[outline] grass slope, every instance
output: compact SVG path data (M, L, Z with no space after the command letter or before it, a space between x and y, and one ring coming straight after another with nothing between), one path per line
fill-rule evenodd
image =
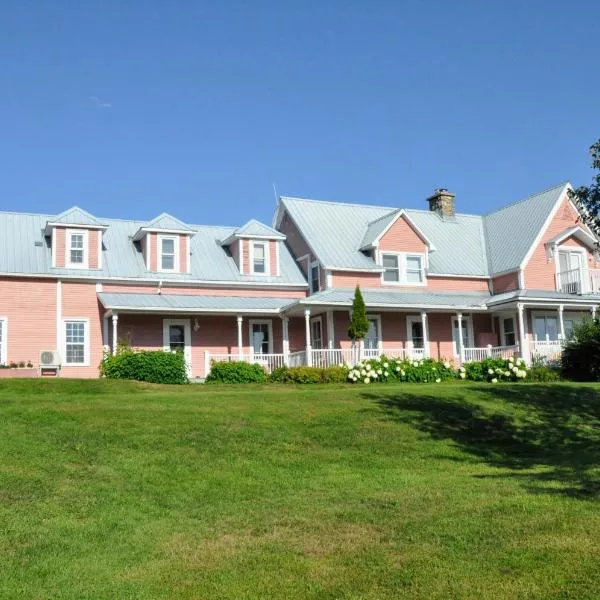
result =
M470 599L513 598L597 599L600 586L600 387L570 385L450 385L277 388L163 387L105 381L63 381L0 382L0 598L72 599L205 598L233 599L260 598Z

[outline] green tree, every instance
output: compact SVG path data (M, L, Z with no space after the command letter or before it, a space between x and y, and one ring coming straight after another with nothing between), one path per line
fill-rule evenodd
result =
M590 147L590 152L592 159L592 168L597 172L592 181L591 186L581 186L570 193L571 198L580 210L583 216L583 220L597 236L600 236L600 140Z
M369 330L369 322L367 318L365 303L358 285L357 284L355 291L352 308L352 314L348 331L348 335L353 342L363 339Z

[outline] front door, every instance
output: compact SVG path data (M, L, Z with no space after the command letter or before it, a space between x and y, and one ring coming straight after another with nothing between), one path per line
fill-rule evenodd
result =
M191 377L192 373L191 333L190 319L165 319L163 323L163 345L165 351L182 352L184 355L188 377Z
M250 322L250 332L252 345L254 354L267 354L272 353L272 323L270 320L260 321L254 320Z

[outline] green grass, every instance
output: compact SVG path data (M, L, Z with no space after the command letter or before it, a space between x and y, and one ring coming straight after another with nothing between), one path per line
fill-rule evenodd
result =
M243 599L356 598L381 599L599 598L600 592L600 387L577 385L418 385L303 387L164 387L105 381L12 381L0 383L0 598L71 599L189 598Z

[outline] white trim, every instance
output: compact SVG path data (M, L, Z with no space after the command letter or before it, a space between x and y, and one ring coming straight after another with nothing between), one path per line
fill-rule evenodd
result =
M183 236L183 243L185 243L186 251L186 273L190 273L191 271L191 238L188 236Z
M341 272L345 272L372 273L382 273L383 271L382 267L366 268L352 268L340 267L323 264L323 268L328 270Z
M182 325L184 328L184 357L186 364L186 371L189 378L192 374L192 356L191 333L191 319L175 319L167 318L163 320L163 351L170 352L170 342L169 327L172 325Z
M512 313L496 313L499 319L500 331L500 338L502 346L516 345L518 338L518 330L517 326L518 316ZM506 332L505 328L504 321L509 319L512 320L513 325L513 329L512 333L514 337L514 344L508 344L506 340Z
M249 273L252 275L264 277L265 276L271 276L270 267L270 246L268 241L261 241L249 240ZM265 268L264 272L256 272L254 269L254 251L255 245L263 246L264 250L264 262Z
M103 291L103 286L102 282L98 281L97 281L95 286L95 290L97 293Z
M377 251L377 262L383 268L383 256L397 256L398 274L399 279L397 282L385 280L385 268L381 275L380 280L382 286L422 287L427 287L427 275L425 265L426 261L426 257L424 253L411 252ZM422 282L409 282L407 279L407 258L419 257L421 264L421 270Z
M148 228L146 227L142 227L133 235L133 240L136 241L144 236L138 234L141 232L144 234L152 233L161 234L165 234L166 236L181 235L186 235L191 236L197 233L195 230L184 230L174 229L156 228L152 227Z
M328 270L326 270L326 289L329 289L333 287L333 276L332 271Z
M0 364L6 364L8 359L8 318L5 316L0 316L1 335L0 338Z
M72 269L89 269L89 231L84 229L65 229L65 267ZM71 263L71 237L75 235L82 235L82 263Z
M253 325L268 325L269 337L269 348L268 353L273 354L273 330L272 319L249 319L249 345L253 353L254 353L253 335L252 334Z
M313 334L313 324L318 322L319 324L320 338L320 342L321 346L317 349L322 349L326 348L324 341L324 334L322 317L320 316L315 316L310 318L311 335L311 348L315 348L314 342L315 338Z
M90 328L89 319L86 317L64 317L62 320L62 355L63 360L62 362L63 366L76 367L90 367ZM66 334L66 327L67 323L84 323L84 340L83 344L84 348L84 363L71 363L67 362L67 353L66 349L67 345Z
M368 320L377 320L377 339L378 349L381 349L383 346L383 337L382 324L381 315L377 314L367 313L366 315Z
M275 259L276 263L275 268L275 274L276 276L280 276L280 246L281 240L277 240L273 242L275 245Z
M142 239L144 240L145 256L146 270L150 272L151 258L151 236L146 236Z
M321 278L320 280L321 272L321 268L319 262L316 260L308 263L308 275L309 289L311 294L318 293L321 289ZM312 283L312 272L315 265L317 268L317 278L318 286L316 290L313 290Z
M51 241L51 251L52 267L55 268L56 266L56 228L52 228Z
M334 315L333 311L327 311L326 314L327 336L327 342L328 348L333 349L335 346L335 332L334 319Z
M45 230L52 228L73 228L78 229L97 230L104 231L108 229L108 226L104 225L80 224L76 223L54 222L47 222L45 226Z
M588 276L588 251L584 248L577 246L566 246L554 245L555 253L554 257L555 269L555 283L556 291L561 292L558 288L558 275L560 272L560 253L579 254L581 258L579 267L581 288L579 292L584 294L589 293ZM569 268L568 271L575 270Z
M564 199L565 194L569 188L569 184L565 184L554 205L533 243L527 252L523 260L519 265L518 269L523 270L526 266L535 250L541 242L545 233L556 214ZM578 214L580 214L578 210Z
M56 313L55 317L56 335L56 350L61 356L61 363L64 363L64 356L62 356L62 287L62 281L57 279L56 298Z
M557 246L570 237L574 237L587 247L589 249L595 249L598 243L598 240L587 232L580 226L573 226L568 228L547 242L546 245Z
M98 269L102 269L103 263L103 252L102 254L103 240L102 242L103 231L99 230L97 232L98 247L97 262L97 267Z
M472 317L463 314L461 318L462 322L467 324L467 334L466 339L463 339L463 347L474 347L474 334ZM451 327L452 333L453 353L454 357L459 357L458 339L456 339L455 332L455 321L458 329L458 317L455 315L451 315Z
M180 239L179 235L157 235L157 272L178 273L180 272L180 262L179 258L180 252ZM174 269L165 269L162 265L162 257L163 253L162 248L162 244L164 240L170 240L174 240Z
M199 315L206 314L238 314L241 308L230 309L218 308L214 309L202 308L198 309L192 308L139 307L139 308L128 306L113 306L107 307L103 305L106 310L113 311L117 311L120 313L154 313L156 312L164 314L177 313L183 313ZM291 305L287 305L279 309L243 309L243 313L270 315L278 315L281 311Z

